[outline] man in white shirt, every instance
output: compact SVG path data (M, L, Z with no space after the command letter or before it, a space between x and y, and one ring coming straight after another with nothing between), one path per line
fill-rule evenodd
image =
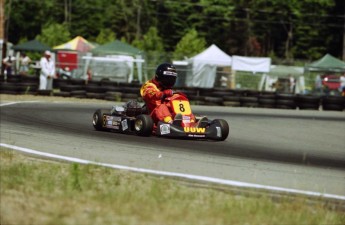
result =
M52 90L53 88L53 79L55 76L55 65L52 59L51 58L51 52L49 51L45 51L43 56L40 61L41 70L40 77L40 82L39 89L42 90Z
M22 52L20 55L19 61L20 63L19 74L22 75L28 75L29 67L30 62L31 64L31 59L25 54L27 53Z

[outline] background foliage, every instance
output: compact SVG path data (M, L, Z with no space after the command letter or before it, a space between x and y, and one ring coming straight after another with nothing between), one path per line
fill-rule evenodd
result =
M78 0L13 0L5 2L8 31L8 40L15 44L25 40L37 38L50 46L60 44L67 39L80 35L89 40L101 44L116 39L123 40L144 50L159 52L169 52L179 58L193 54L212 44L216 44L230 55L261 56L268 56L281 58L288 62L298 59L314 60L327 53L341 58L342 54L345 18L345 2L341 0L292 0L288 1L274 0L188 0L184 1L172 0Z

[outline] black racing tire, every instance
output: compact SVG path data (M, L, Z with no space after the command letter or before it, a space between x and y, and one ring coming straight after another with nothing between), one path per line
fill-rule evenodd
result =
M199 91L199 95L203 96L207 96L211 93L213 92L213 88L200 88Z
M242 104L245 103L258 103L258 97L240 97L240 101Z
M276 99L281 100L293 100L293 102L296 98L296 95L290 94L279 93L276 95Z
M259 103L257 102L243 102L242 104L241 102L241 107L255 108L259 107Z
M74 85L81 85L81 86L85 85L86 81L84 79L76 78L72 78L71 80L71 84Z
M223 91L215 91L211 93L212 97L219 97L230 96L234 96L234 93L233 92Z
M343 111L344 108L343 105L337 104L323 104L323 107L322 107L324 111Z
M1 86L1 90L8 91L15 93L18 92L18 85L13 83L1 83L0 88Z
M80 90L84 90L84 86L82 85L61 85L60 88L61 92L62 91L70 92Z
M295 106L291 105L280 104L276 104L275 108L280 109L296 109L297 108L296 104Z
M39 77L37 76L25 75L27 76L22 76L21 82L22 81L24 83L34 83L38 84L39 82Z
M134 129L135 133L139 136L150 136L152 133L154 124L152 119L149 115L143 114L141 114L137 116L135 121L134 124Z
M212 121L211 124L219 124L221 128L221 137L215 137L214 140L223 141L228 137L229 133L229 126L226 120L222 119L216 119Z
M109 80L108 78L103 78L100 82L101 86L118 86L118 82Z
M240 97L238 96L223 96L223 100L226 101L239 102L240 101Z
M109 91L105 93L107 97L108 96L121 97L122 97L122 92L115 92Z
M269 100L267 99L271 100L275 100L276 98L276 96L272 94L266 94L264 95L260 95L258 98L259 102L261 100Z
M71 91L70 93L73 98L75 96L86 95L87 92L84 90L73 90L75 91Z
M87 98L94 99L104 99L105 95L105 93L88 93L87 91L86 96Z
M253 90L249 90L245 91L244 95L247 97L259 97L260 93L259 91Z
M223 104L224 103L220 103L212 102L205 101L204 100L203 105L208 106L222 106Z
M320 100L321 100L320 96L304 95L297 95L296 100L298 102L304 104L304 103L309 104L320 104Z
M299 105L298 103L298 108L301 110L319 110L320 105L316 103L312 104L314 103L300 103Z
M122 92L130 94L140 95L140 89L136 87L123 87L122 90Z
M101 92L121 92L124 90L120 87L112 86L102 86L99 88L103 91Z
M100 86L96 85L91 85L89 84L85 86L85 90L90 93L103 93L105 92Z
M3 94L16 95L19 93L16 91L6 90L0 89L0 93Z
M215 97L205 96L205 102L210 103L215 103L215 105L221 105L223 101L223 98L219 97Z
M258 99L259 105L275 105L276 102L275 99L264 99L260 98Z
M223 104L224 106L231 107L240 107L240 105L241 107L240 102L234 101L224 101Z
M87 85L93 85L100 86L101 84L102 83L98 80L88 80L87 83Z
M345 97L343 96L326 96L328 97L324 97L322 100L322 103L325 104L338 104L340 105L345 104Z
M54 79L54 80L53 84L54 88L61 88L61 86L71 85L70 84L70 80L69 80L58 78L59 79Z
M122 97L128 99L136 99L140 96L137 94L129 93L126 93L122 94Z
M292 109L296 109L297 106L294 100L280 99L279 98L276 102L276 105L283 106L283 109L285 105L287 107L285 108Z
M276 108L276 105L268 104L259 104L258 108Z
M93 127L96 129L94 130L101 131L107 131L107 129L103 127L103 115L106 114L110 115L110 110L108 109L97 109L93 115L93 121L92 119Z
M21 82L22 78L21 76L15 75L10 75L12 76L7 76L7 82L12 83L16 83L16 84Z

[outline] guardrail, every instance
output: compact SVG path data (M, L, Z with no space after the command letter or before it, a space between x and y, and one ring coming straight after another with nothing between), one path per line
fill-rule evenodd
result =
M279 109L324 110L345 111L345 96L296 95L283 93L258 91L252 90L244 90L221 88L190 88L187 87L177 90L186 93L192 105L200 105L234 107L274 108ZM87 84L85 80L77 79L72 79L68 80L62 79L54 79L54 91L48 90L38 90L39 82L38 77L13 76L6 80L0 80L1 89L0 93L5 94L25 94L55 96L96 99L100 99L112 101L120 101L124 102L135 99L140 99L140 94L139 92L141 84L135 83L125 83L109 81L88 81Z

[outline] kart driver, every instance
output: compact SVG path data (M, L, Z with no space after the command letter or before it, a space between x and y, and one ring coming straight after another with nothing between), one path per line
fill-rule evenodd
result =
M148 81L141 87L140 92L142 97L146 104L146 106L154 122L162 121L166 123L172 123L173 119L168 107L162 100L173 95L173 90L171 89L174 85L176 81L178 75L175 67L171 64L167 63L163 63L157 67L155 75L152 79Z

